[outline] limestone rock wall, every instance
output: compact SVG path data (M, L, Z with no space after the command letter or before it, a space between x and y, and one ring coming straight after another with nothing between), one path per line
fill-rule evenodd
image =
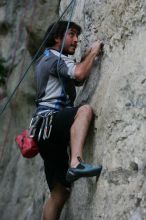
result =
M95 121L91 128L89 137L86 144L85 153L85 160L95 164L100 162L103 166L103 170L98 182L95 178L83 179L77 181L74 185L71 197L61 219L78 220L88 219L97 220L139 220L146 219L146 209L145 205L146 199L146 183L145 178L146 156L146 68L146 42L145 44L146 31L145 27L146 23L146 2L134 0L129 1L125 0L114 0L109 1L91 0L92 1L85 0L77 3L74 16L74 19L80 23L83 27L83 34L80 47L82 49L77 53L82 53L88 41L91 43L96 39L100 39L104 41L104 54L102 58L96 61L91 76L79 93L77 103L83 102L87 102L91 104L95 113ZM68 2L64 0L62 6Z
M94 109L95 117L94 121L91 127L85 148L85 160L93 164L100 163L104 166L100 178L81 179L75 182L71 196L62 213L61 220L146 220L146 183L145 179L146 171L146 131L146 45L145 41L146 37L146 4L145 0L81 0L76 2L76 6L73 15L73 20L79 23L83 29L83 33L80 38L79 47L76 54L76 59L79 60L86 47L97 39L102 39L104 42L104 53L102 57L96 60L91 75L83 87L79 91L76 103L90 103ZM33 82L33 66L29 74L19 89L18 93L1 118L0 129L0 154L1 158L0 169L0 215L2 220L21 220L25 219L32 220L40 219L43 202L47 196L47 187L44 179L42 162L38 156L32 160L24 160L15 146L14 135L27 126L34 107L35 90ZM71 0L61 0L60 6L58 1L41 0L33 1L0 0L0 57L6 58L6 66L9 70L7 81L7 87L2 88L3 94L10 95L14 88L24 68L30 61L36 50L49 23L54 20L58 14L58 8L60 7L60 15ZM5 103L7 96L0 101L0 108ZM65 18L69 19L69 11Z

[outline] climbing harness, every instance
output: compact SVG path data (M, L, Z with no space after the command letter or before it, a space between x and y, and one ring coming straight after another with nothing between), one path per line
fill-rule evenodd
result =
M43 111L42 112L36 113L32 118L29 129L25 130L20 134L16 136L15 140L20 150L22 155L27 158L31 158L35 156L39 153L38 141L41 139L43 139L44 140L49 138L50 136L51 131L52 127L53 112Z
M53 30L56 24L61 20L64 15L72 5L73 4L72 10L74 9L76 0L72 0L68 6L66 8L62 14L59 18L54 24L50 31L40 46L33 59L22 76L20 80L12 93L8 99L8 100L2 109L0 113L0 117L5 110L7 106L10 102L12 98L16 92L18 88L28 72L30 68L38 56L42 48L46 42L49 36Z

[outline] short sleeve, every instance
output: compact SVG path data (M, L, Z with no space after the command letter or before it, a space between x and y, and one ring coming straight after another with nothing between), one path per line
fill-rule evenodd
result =
M61 57L59 52L54 50L51 50L51 52L47 60L47 61L46 65L50 73L50 74L58 76L56 75L58 74L63 77L71 79L75 79L75 72L76 64L74 60L73 60L69 57L62 54Z
M76 65L74 61L68 57L63 56L63 59L62 56L60 60L57 60L58 71L60 74L61 75L65 77L68 77L72 79L75 79L75 71Z

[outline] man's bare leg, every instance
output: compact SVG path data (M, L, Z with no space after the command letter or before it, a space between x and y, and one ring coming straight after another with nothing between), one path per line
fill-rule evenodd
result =
M85 142L85 141L92 118L93 114L92 108L88 105L82 105L78 110L76 115L75 120L71 128L71 162L70 166L72 167L76 167L79 163L78 158L77 160L78 155L82 160L83 156L83 150Z
M54 187L54 188L51 193L51 195L50 195L48 200L45 205L43 211L43 220L59 220L60 215L63 207L70 194L70 191L64 187L64 186L59 183L57 183Z

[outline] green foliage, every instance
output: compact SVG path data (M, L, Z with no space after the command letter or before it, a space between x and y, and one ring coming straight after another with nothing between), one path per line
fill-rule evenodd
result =
M0 85L4 85L5 83L6 78L7 74L7 71L4 65L5 64L5 60L1 58L0 59Z

